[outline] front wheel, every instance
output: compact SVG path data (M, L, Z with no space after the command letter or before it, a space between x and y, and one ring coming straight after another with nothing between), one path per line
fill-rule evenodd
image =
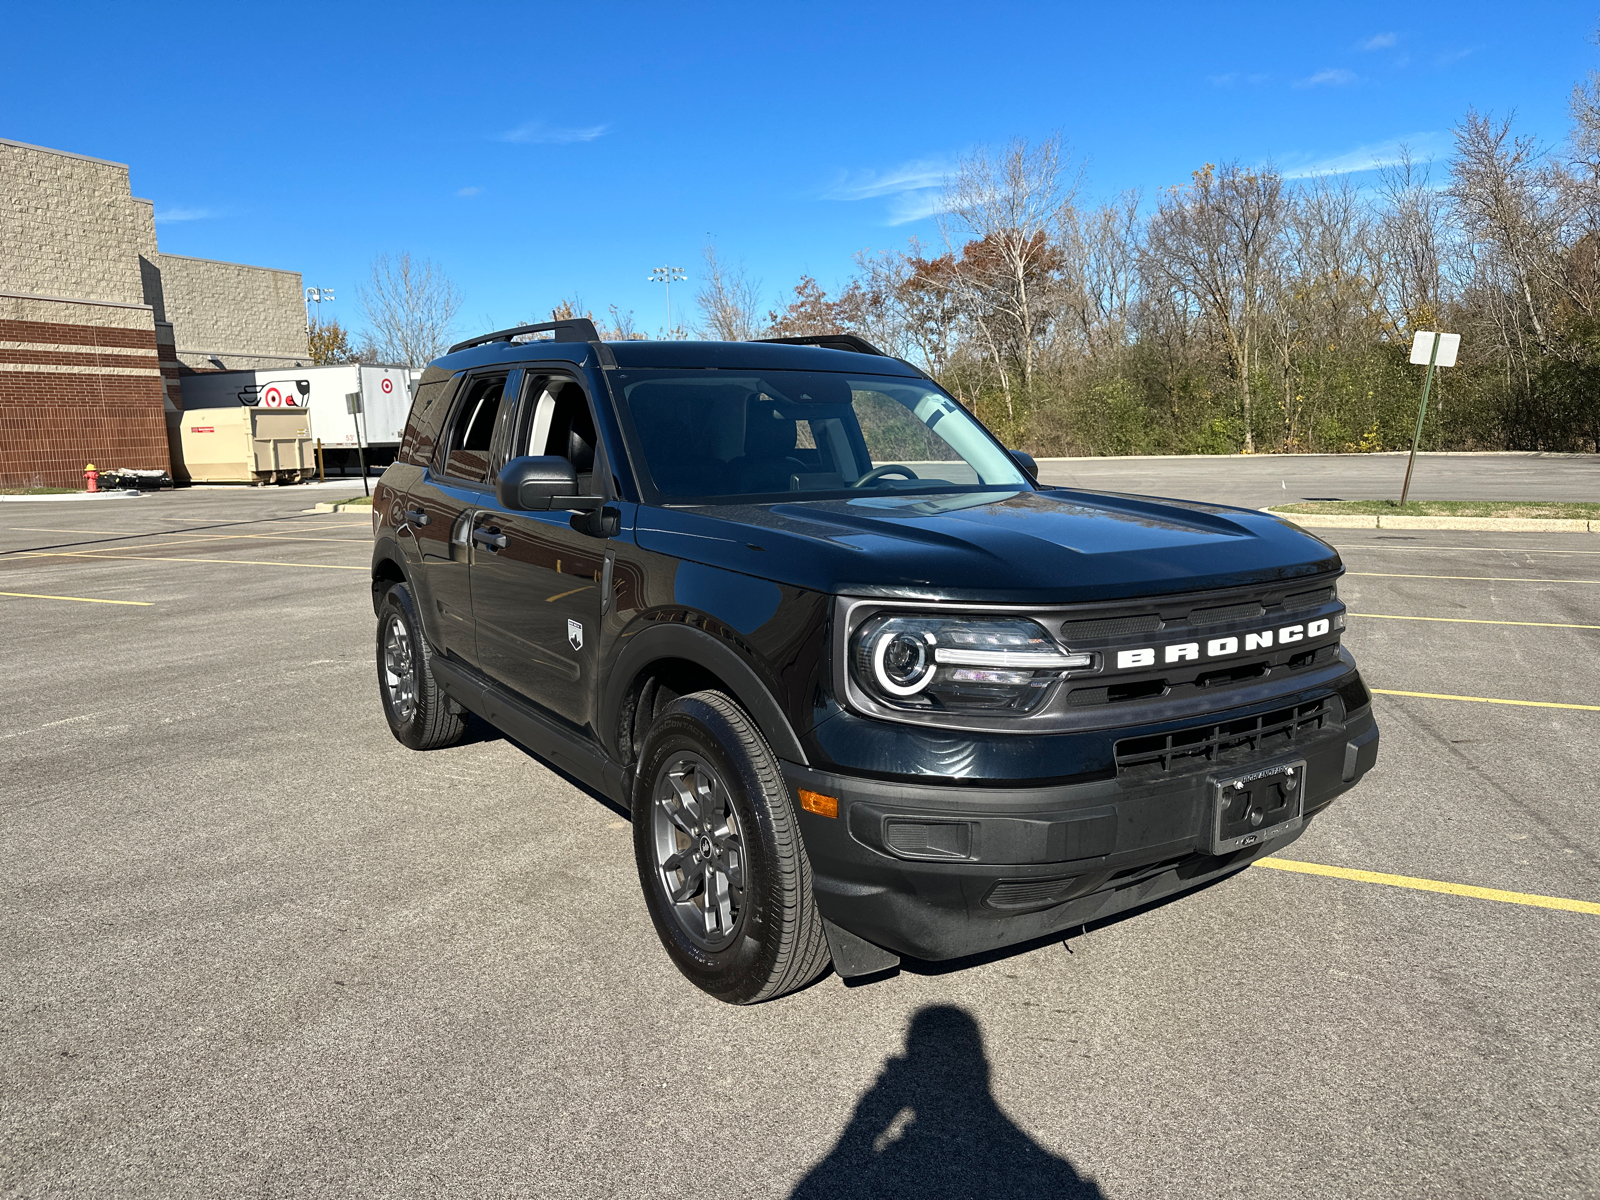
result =
M633 819L636 860L648 909L663 946L683 974L700 989L728 1003L749 1004L787 994L814 980L829 964L829 952L812 893L810 868L786 786L774 755L748 717L721 692L701 691L672 701L649 727L639 759L633 792Z
M464 714L440 689L431 672L431 655L408 586L396 583L387 590L379 607L376 654L379 690L386 718L395 738L412 749L427 750L452 745L461 739L465 728Z

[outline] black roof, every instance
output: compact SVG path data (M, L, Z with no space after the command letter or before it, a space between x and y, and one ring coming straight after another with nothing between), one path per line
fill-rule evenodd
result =
M432 365L452 372L479 366L535 360L554 360L581 363L598 354L601 365L634 368L769 370L811 370L915 377L923 377L923 373L898 358L829 347L765 342L667 341L640 340L599 342L544 340L523 341L492 341L462 349L436 360Z

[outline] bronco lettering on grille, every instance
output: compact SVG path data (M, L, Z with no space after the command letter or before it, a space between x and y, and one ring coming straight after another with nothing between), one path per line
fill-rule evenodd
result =
M1157 664L1159 651L1161 663L1167 664L1228 657L1241 653L1241 639L1236 636L1225 636L1201 642L1174 643L1163 647L1147 647L1118 651L1116 655L1116 669L1123 670L1151 667ZM1242 640L1242 652L1288 645L1324 636L1332 630L1331 619L1324 618L1307 623L1284 626L1277 629L1245 634Z

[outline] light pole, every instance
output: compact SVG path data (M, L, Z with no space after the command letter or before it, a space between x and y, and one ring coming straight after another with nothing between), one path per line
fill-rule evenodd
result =
M310 307L314 302L318 307L316 324L320 326L320 304L324 301L333 302L335 298L334 289L328 288L306 287L305 291L306 307L306 319L308 331L312 326Z
M673 328L671 320L670 291L670 284L675 281L684 281L687 277L682 267L662 266L653 269L647 279L652 282L663 282L666 286L667 328L667 339L671 339L673 335Z

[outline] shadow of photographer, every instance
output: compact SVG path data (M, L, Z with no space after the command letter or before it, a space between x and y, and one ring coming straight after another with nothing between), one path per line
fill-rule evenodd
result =
M858 1102L852 1120L829 1155L812 1169L791 1194L791 1200L837 1200L850 1197L962 1197L1103 1200L1101 1188L1066 1161L1041 1147L1003 1113L990 1090L990 1070L977 1021L962 1008L941 1005L923 1008L914 1015L907 1032L905 1053L889 1058L871 1089Z

